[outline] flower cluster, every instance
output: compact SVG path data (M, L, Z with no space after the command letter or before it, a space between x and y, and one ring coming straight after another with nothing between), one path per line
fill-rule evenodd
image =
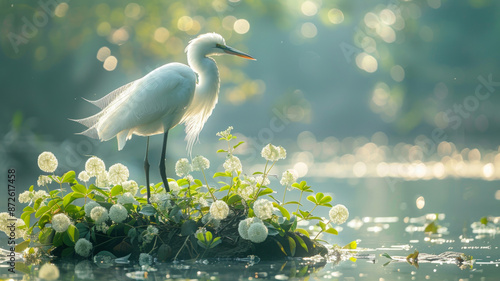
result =
M122 183L128 180L129 175L129 171L127 167L122 164L118 163L113 165L109 168L108 175L108 182L113 185L123 184Z
M1 213L0 214L0 231L2 231L6 233L8 237L12 237L12 232L13 232L15 236L13 237L17 238L21 238L24 237L26 232L23 226L25 226L25 222L21 219L13 218L7 212L3 212ZM15 227L16 226L14 231L8 227L10 226L13 221L14 220Z
M211 206L209 211L212 217L219 220L223 220L224 219L228 216L229 212L229 208L226 202L225 202L221 200L216 200L218 201L213 202Z
M194 171L207 170L210 166L210 161L206 158L200 155L198 156L196 156L192 161L192 168Z
M51 152L46 152L48 151L41 153L38 157L38 165L41 170L48 173L52 173L57 169L58 165L58 161L54 154Z
M46 199L50 196L49 195L46 191L42 190L37 190L39 191L23 191L25 192L19 194L19 202L22 203L27 203L32 204L30 203L35 202L39 199L42 198L41 204L42 203L43 204L45 200Z
M92 208L90 217L93 219L96 224L99 224L104 222L109 218L108 211L107 209L101 206L97 206L93 208Z
M266 240L268 233L268 229L259 218L252 217L254 218L248 218L239 222L238 228L238 232L241 237L246 240L249 240L255 243L260 243Z
M329 212L330 221L338 225L342 224L346 222L349 216L349 214L348 210L344 205L340 204L333 206Z
M127 192L131 194L132 196L136 196L137 193L139 188L138 183L133 180L128 180L130 181L126 181L122 182L122 186L123 190L125 193Z
M261 156L265 159L269 161L276 161L280 159L285 159L286 157L286 151L282 146L278 146L278 147L271 144L268 144L263 148L261 152Z
M175 165L175 169L176 175L180 177L184 177L188 175L192 171L192 167L187 158L182 158L178 160Z
M70 219L69 218L66 214L62 213L61 213L54 215L52 219L52 228L57 232L65 232L68 228L71 223Z
M37 181L37 185L40 186L45 186L51 183L52 183L52 179L48 176L44 175L40 175Z
M117 223L120 223L126 220L128 216L128 214L127 209L120 204L116 204L112 206L111 207L109 211L109 218L113 221Z
M156 235L158 235L159 231L158 228L155 227L151 225L149 225L141 234L143 241L143 246L151 242Z
M237 172L242 172L242 166L241 162L239 158L233 155L232 155L228 157L224 163L223 166L226 172L234 172L239 173Z
M290 169L283 172L282 177L280 181L280 184L284 186L290 186L297 181L298 177L298 175L297 171L293 169Z
M230 126L224 131L218 132L216 135L224 139L228 139L228 138L231 134L231 130L233 130L233 128L234 127Z
M92 243L86 239L85 238L81 238L76 242L75 247L75 252L79 255L83 257L87 257L91 254L93 247Z
M253 208L255 214L259 219L263 220L271 218L273 213L273 207L272 202L266 199L259 199L254 203Z

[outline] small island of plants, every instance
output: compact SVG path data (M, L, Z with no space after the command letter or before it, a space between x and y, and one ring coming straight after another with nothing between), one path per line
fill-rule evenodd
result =
M262 259L276 259L284 257L308 257L318 255L326 256L329 252L327 241L320 240L322 233L339 234L332 224L340 225L347 220L349 214L347 208L340 204L332 206L332 197L313 190L305 181L297 182L298 175L293 169L283 172L280 182L283 193L278 199L277 192L270 187L269 175L276 162L287 157L284 147L267 144L260 153L265 160L265 168L246 176L239 158L232 153L244 142L234 143L236 138L230 128L217 134L222 142L227 142L227 149L216 151L227 155L223 167L225 172L217 172L213 176L219 183L218 187L209 185L207 179L210 161L202 156L196 156L190 161L184 157L176 162L175 170L179 180L169 179L170 193L165 192L161 182L151 186L150 205L145 197L146 188L129 179L129 169L121 164L114 164L107 170L104 162L94 155L86 161L85 169L77 174L72 170L60 176L54 174L58 164L57 158L50 152L43 152L38 158L38 164L41 170L47 173L38 178L37 187L33 186L19 195L19 202L27 204L20 218L16 220L16 237L25 240L16 246L16 251L24 254L26 264L35 263L44 255L59 258L92 258L96 261L122 259L139 260L140 265L151 265L154 260L162 262L190 259L211 258L240 258L254 255ZM318 207L330 208L328 220L313 214ZM286 190L300 192L299 201L286 201ZM5 221L12 218L10 213L0 213L0 220ZM304 199L315 205L307 211L303 204ZM350 249L357 247L354 242L349 244ZM194 178L197 173L201 179Z

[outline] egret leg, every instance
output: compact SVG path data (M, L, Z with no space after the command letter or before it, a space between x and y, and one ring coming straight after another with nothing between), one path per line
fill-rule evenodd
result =
M147 199L148 205L150 202L150 188L149 171L150 165L148 159L149 141L149 135L147 138L146 152L144 162L144 167L146 178L146 185L147 195Z
M160 174L162 178L166 192L169 192L170 190L167 179L166 174L166 169L165 164L166 158L166 150L168 134L168 130L167 130L164 135L163 144L160 162L159 166L160 170Z

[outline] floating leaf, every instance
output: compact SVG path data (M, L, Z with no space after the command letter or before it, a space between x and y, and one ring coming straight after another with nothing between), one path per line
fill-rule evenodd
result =
M487 217L483 217L480 219L480 223L486 226L488 223L488 218Z
M26 249L29 245L30 244L30 240L25 240L27 241L24 241L20 243L15 246L15 252L20 253Z
M393 259L388 253L384 253L380 255L387 258L388 258L392 260Z

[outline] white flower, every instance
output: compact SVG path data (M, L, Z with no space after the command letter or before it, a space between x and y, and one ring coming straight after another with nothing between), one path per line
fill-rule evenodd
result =
M329 212L329 216L331 221L334 223L338 225L342 224L348 220L349 214L348 209L343 205L342 204L338 204L338 205L333 206Z
M18 198L19 203L27 203L31 201L31 197L32 195L30 191L24 191L23 193L19 194L19 200Z
M93 208L91 212L91 216L92 220L94 220L95 223L98 224L105 222L109 217L107 209L101 206L97 206Z
M270 183L270 181L268 177L263 178L263 175L258 175L256 178L256 182L262 186L268 186Z
M58 165L58 161L54 154L51 152L46 152L48 151L41 153L38 157L38 165L41 170L48 173L52 173L57 169Z
M123 192L128 192L132 194L134 196L136 195L139 188L138 184L134 180L130 180L122 183Z
M263 222L259 219L255 217L251 217L253 218L248 218L244 220L240 221L239 225L238 226L238 231L240 235L243 239L249 240L248 231L249 228L252 224L257 223L263 224L261 223Z
M215 135L222 137L220 138L224 138L228 139L227 138L231 133L231 131L233 128L234 127L230 126L224 131L219 132Z
M107 233L107 232L109 228L109 226L104 222L100 222L102 223L98 223L94 226L96 226L96 230L101 232L103 233Z
M159 232L158 228L154 226L150 225L149 225L146 230L146 231L152 235L157 235Z
M268 230L266 226L264 224L260 223L252 223L248 229L248 236L249 240L255 243L260 243L265 241L268 235Z
M119 204L114 204L116 205L111 206L109 213L109 218L113 221L118 223L122 222L127 219L128 215L127 209L121 205Z
M111 184L116 185L120 184L128 180L129 176L129 171L127 167L122 164L118 163L113 165L109 168L108 175L108 179Z
M76 253L81 256L84 257L88 257L90 254L92 250L93 246L91 242L84 238L80 238L76 243L74 247Z
M146 253L141 253L139 257L139 264L142 266L148 266L152 264L152 256Z
M62 213L60 213L55 215L54 215L52 219L52 228L57 232L65 232L68 228L71 223L71 222L68 216Z
M58 267L53 264L47 263L44 264L44 265L40 267L39 271L38 276L40 279L49 280L55 280L59 279L60 273Z
M228 216L229 212L229 208L226 202L219 200L216 201L211 204L209 211L212 217L219 220L223 220L224 219Z
M105 163L99 158L95 156L93 156L86 161L85 168L86 172L90 175L88 176L96 176L104 172L105 170Z
M152 195L150 201L152 202L150 203L155 203L159 206L164 202L170 199L170 195L164 192L160 192L162 193L156 193Z
M242 170L242 166L241 162L239 158L233 155L232 155L224 162L223 166L226 172L241 172Z
M278 147L271 144L267 144L269 145L264 146L261 152L261 156L267 160L270 161L276 161L280 159L285 159L286 157L286 150L282 147L280 146Z
M207 170L210 166L210 161L206 158L200 155L198 156L196 156L192 161L192 168L194 171Z
M96 176L95 185L100 188L105 188L109 186L108 173L107 171L104 171L102 172Z
M191 172L192 168L190 164L189 165L189 160L186 158L181 158L176 162L175 169L177 176L182 177L186 176Z
M42 190L38 190L33 193L33 199L34 203L36 201L40 198L45 198L49 197L49 195L46 191Z
M177 182L175 181L169 181L168 184L171 192L179 192L180 190L180 188Z
M281 181L280 182L281 185L286 186L290 186L294 183L295 183L298 177L298 175L297 171L293 169L290 169L283 172Z
M98 203L94 201L89 201L91 202L86 203L84 207L85 213L87 217L90 217L91 216L91 212L94 207L100 206L100 204L98 204Z
M246 200L249 200L254 197L253 196L256 191L256 186L253 184L248 183L250 182L244 181L243 180L242 184L248 185L244 187L240 187L237 192L242 198Z
M130 192L127 192L122 195L118 195L117 198L117 203L122 204L129 204L129 203L133 204L137 202L134 197Z
M200 204L201 207L208 207L208 203L206 199L203 197L199 197L195 199L194 202L196 204Z
M83 171L78 174L78 178L79 180L84 182L88 182L90 178L89 173L88 175L87 171Z
M256 216L261 219L263 220L268 219L272 217L273 209L273 203L266 199L259 199L254 203L253 210Z
M41 177L40 175L37 181L37 185L40 186L44 186L48 184L52 183L52 179L49 177L45 175L41 175Z

